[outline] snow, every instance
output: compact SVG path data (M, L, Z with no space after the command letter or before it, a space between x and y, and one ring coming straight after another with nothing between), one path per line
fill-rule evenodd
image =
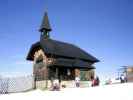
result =
M22 93L16 93L10 94L0 95L0 100L69 100L67 99L72 100L133 100L133 83L125 83L123 84L119 84L107 85L95 87L83 88L67 88L63 89L60 91L46 91L36 90L28 92Z

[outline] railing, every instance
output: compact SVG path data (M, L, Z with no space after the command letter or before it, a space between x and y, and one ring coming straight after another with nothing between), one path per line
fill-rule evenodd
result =
M0 79L0 94L12 93L17 92L21 92L28 91L32 89L33 89L34 85L34 79L32 75L28 75L30 76L15 77L1 78Z

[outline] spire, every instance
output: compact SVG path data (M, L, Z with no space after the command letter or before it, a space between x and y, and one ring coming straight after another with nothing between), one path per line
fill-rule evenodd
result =
M49 33L52 29L51 28L48 17L47 12L45 12L42 22L42 23L39 30L42 34L41 33L41 37L44 36L44 38L48 38L49 37Z

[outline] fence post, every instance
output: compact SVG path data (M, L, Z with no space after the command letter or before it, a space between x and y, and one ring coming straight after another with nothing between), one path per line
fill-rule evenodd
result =
M6 89L6 94L10 93L9 92L9 82L10 78L7 78Z

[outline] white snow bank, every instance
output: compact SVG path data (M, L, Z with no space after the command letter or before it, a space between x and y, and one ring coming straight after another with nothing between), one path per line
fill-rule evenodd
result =
M12 94L0 95L0 100L69 100L67 99L72 100L133 100L133 83L127 83L123 84L108 85L96 87L84 88L67 88L60 91L44 91L38 90L32 91L25 93L18 93Z

